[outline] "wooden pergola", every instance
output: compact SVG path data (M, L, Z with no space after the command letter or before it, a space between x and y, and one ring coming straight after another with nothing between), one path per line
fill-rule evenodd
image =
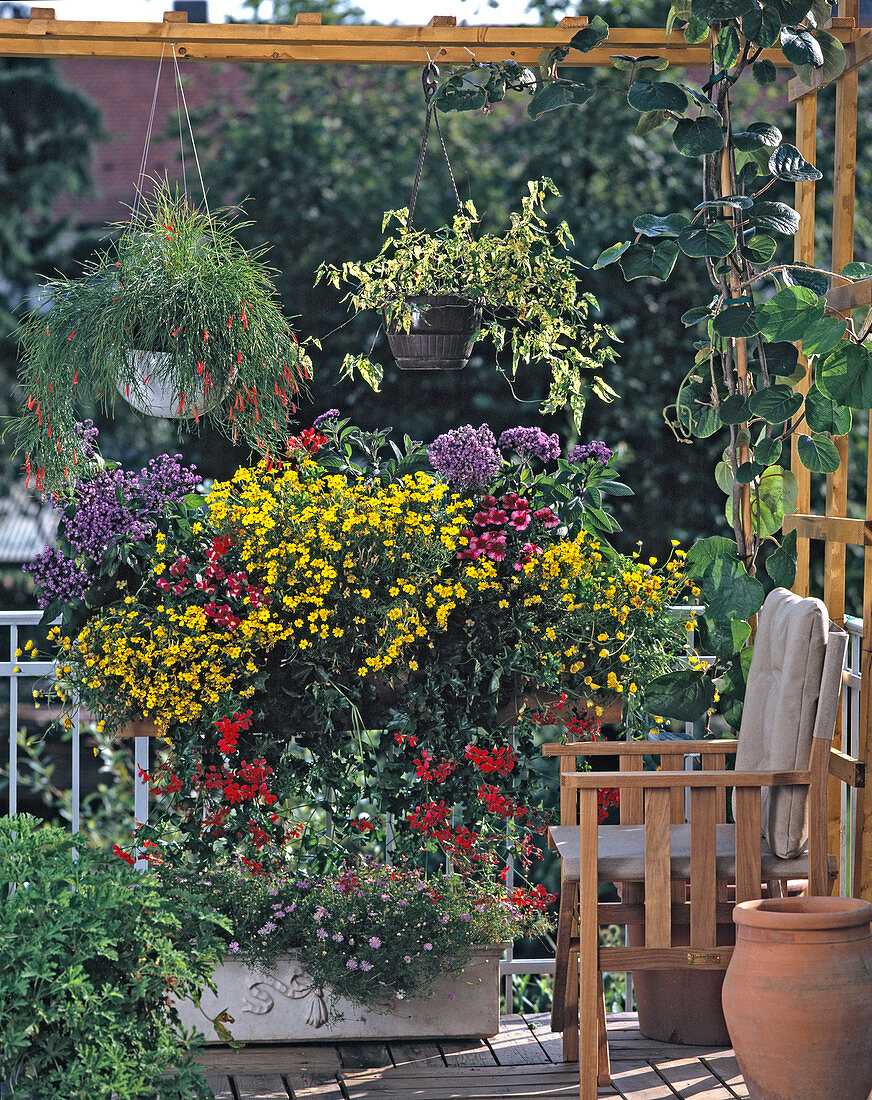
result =
M58 20L53 9L33 7L29 19L0 19L0 56L159 59L169 48L179 61L394 66L423 66L430 60L445 64L514 59L520 64L537 67L541 52L565 45L588 19L566 17L558 26L457 26L453 16L435 16L427 26L322 26L320 14L298 14L294 25L188 24L186 13L166 13L161 23ZM799 484L797 511L784 525L798 531L797 593L809 594L811 540L823 541L825 557L823 597L835 622L844 620L846 545L864 547L863 618L867 634L861 662L862 679L859 756L863 762L872 761L872 445L868 448L865 519L847 518L847 436L834 440L841 456L840 470L827 477L825 515L811 515L811 475L799 461L794 434L791 465ZM837 272L853 259L859 68L872 58L872 33L859 27L859 0L839 0L838 13L826 26L845 46L847 64L836 82L832 257L822 265ZM609 66L611 54L660 54L674 66L708 66L708 46L685 44L680 33L653 29L613 28L606 41L586 54L573 53L572 66ZM855 869L852 893L872 900L872 802L862 785L862 769L835 756L832 770L857 786L857 828L853 839ZM795 143L806 160L815 165L819 80L808 84L795 77L788 83L789 98L797 110ZM795 260L814 264L815 182L796 183L795 205L802 218L795 240ZM845 281L827 293L830 312L848 315L853 308L872 308L872 280ZM780 67L788 65L780 49L761 54ZM831 813L832 844L838 835L838 815ZM872 439L872 413L867 426Z

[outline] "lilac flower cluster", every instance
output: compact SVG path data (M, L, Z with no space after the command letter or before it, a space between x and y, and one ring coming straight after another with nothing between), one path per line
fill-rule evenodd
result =
M572 463L579 464L589 461L595 461L607 466L614 453L602 440L594 440L589 443L576 445L568 455L568 460Z
M313 422L312 426L315 430L319 430L322 426L329 421L333 421L338 419L340 415L339 410L334 408L335 409L330 409L318 416Z
M77 599L81 599L83 595L96 579L96 575L87 564L67 559L60 550L47 545L42 552L28 565L23 568L32 575L38 584L37 599L40 608L44 608L57 599L65 604Z
M502 465L502 458L498 450L495 437L488 425L484 424L477 429L467 425L440 435L429 445L427 453L432 467L445 478L453 488L464 488L468 486L486 484L499 470Z
M499 438L498 445L502 450L513 450L523 457L528 458L536 458L543 462L553 461L559 456L560 450L559 438L557 434L549 435L545 433L538 427L516 427L504 431Z
M85 458L93 458L95 454L96 439L100 431L93 424L92 420L88 419L83 422L77 422L76 427L81 437L81 450Z

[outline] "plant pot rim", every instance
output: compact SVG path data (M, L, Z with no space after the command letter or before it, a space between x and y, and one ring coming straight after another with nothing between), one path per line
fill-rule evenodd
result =
M853 927L867 925L872 921L872 904L862 899L821 896L807 896L788 898L756 899L737 904L733 911L733 919L736 924L753 928L787 931L804 931Z

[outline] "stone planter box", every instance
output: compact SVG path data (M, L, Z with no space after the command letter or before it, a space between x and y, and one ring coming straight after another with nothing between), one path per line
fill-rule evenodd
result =
M366 1008L340 998L331 1012L330 998L312 987L312 980L300 964L290 957L280 959L273 972L256 972L229 958L215 972L217 996L206 990L201 1001L204 1012L213 1018L224 1009L235 1021L227 1025L235 1040L246 1042L313 1042L444 1037L471 1038L489 1037L499 1033L499 962L506 945L500 944L475 948L469 964L458 974L442 974L429 998L393 998L374 1008ZM190 1001L177 1003L182 1026L203 1031L209 1044L222 1042L209 1021Z

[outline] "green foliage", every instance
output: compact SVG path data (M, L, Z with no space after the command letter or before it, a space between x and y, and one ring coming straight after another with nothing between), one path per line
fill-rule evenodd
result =
M263 453L282 454L299 393L312 366L278 307L269 269L262 263L262 253L251 253L239 245L227 215L205 213L162 184L107 249L88 263L78 279L58 278L45 283L39 304L24 317L19 333L24 357L20 380L27 399L16 427L18 447L40 486L54 486L88 466L76 424L81 395L109 407L119 393L147 407L148 395L138 352L160 352L169 356L164 367L154 368L178 405L175 416L191 419L193 406L214 407L222 430L233 440L240 437Z
M15 1095L50 1097L59 1100L109 1100L117 1096L171 1100L212 1097L193 1058L194 1040L178 1031L170 998L198 997L210 980L221 947L215 929L222 921L186 891L171 902L150 879L135 872L110 853L97 852L59 827L42 826L32 817L21 815L0 820L0 1080L15 1082ZM183 931L180 904L197 933L194 945Z
M544 364L551 373L551 386L541 408L545 414L570 406L578 423L585 404L587 384L598 397L609 401L614 393L596 373L587 381L586 372L595 372L615 356L609 328L589 318L599 304L591 294L578 291L578 265L565 251L573 242L565 222L550 229L544 215L546 197L559 194L549 178L529 183L519 211L511 213L510 227L504 234L474 234L480 220L471 201L454 216L450 226L431 232L409 226L407 209L386 213L382 230L390 229L377 256L370 261L322 265L317 276L337 288L344 284L350 287L345 297L355 311L381 311L389 328L410 331L413 295L452 294L482 306L483 318L479 336L489 339L498 351L506 344L511 350L510 378L515 379L521 366Z

